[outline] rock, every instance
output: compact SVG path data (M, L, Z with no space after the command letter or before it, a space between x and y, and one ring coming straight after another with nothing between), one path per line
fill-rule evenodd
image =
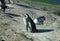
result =
M13 0L6 0L4 1L8 4L13 4Z
M60 16L60 11L56 11L54 12L52 13L59 16Z

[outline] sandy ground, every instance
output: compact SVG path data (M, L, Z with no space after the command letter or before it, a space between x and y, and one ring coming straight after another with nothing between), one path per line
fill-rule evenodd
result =
M19 4L14 4L13 6L15 7L11 9L7 9L5 13L5 14L1 12L0 15L0 41L4 40L7 41L60 41L60 32L59 34L60 28L60 16L56 15L52 13L48 13L52 11L37 10L39 9L33 8L30 6L29 6L25 3L24 5L24 2L22 6L22 2L19 6ZM26 32L26 30L25 26L23 22L23 14L25 14L28 13L33 20L38 17L43 16L45 16L46 20L45 20L44 24L40 25L36 25L37 30L39 30L39 32L34 33Z

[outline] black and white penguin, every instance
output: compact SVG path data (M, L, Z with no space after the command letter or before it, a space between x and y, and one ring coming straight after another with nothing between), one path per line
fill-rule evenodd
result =
M44 24L45 18L46 20L45 16L41 16L39 17L38 17L33 20L36 25L40 25Z
M5 0L0 0L1 4L5 3Z
M5 1L6 0L1 0L1 8L3 11L4 13L7 7Z
M25 22L27 32L29 27L30 28L30 32L36 32L37 30L36 31L36 26L32 19L31 18L27 13L25 16Z
M4 3L1 5L1 7L3 11L4 13L7 7Z

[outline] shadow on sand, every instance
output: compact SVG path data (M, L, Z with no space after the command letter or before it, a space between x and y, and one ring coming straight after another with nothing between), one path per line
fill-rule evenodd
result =
M40 29L35 32L36 33L42 33L54 31L54 29Z
M16 17L20 17L20 15L11 13L4 13L11 18Z
M13 18L16 17L22 17L20 15L11 13L4 13L6 16L12 19L14 20L12 21L19 22Z
M32 8L38 10L39 10L39 9L31 7L32 6L28 6L21 4L16 4L15 2L16 5L27 8Z

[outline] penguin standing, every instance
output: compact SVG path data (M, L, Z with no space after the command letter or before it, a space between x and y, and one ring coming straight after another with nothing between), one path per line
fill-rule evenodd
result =
M28 14L26 14L25 17L25 21L27 32L29 27L30 28L30 32L36 32L37 30L36 29L36 25L35 24Z
M2 5L4 2L5 4L5 0L0 0Z
M4 2L1 6L1 7L3 11L4 13L7 7Z
M1 0L1 7L3 11L4 13L7 7L5 1L6 0Z

